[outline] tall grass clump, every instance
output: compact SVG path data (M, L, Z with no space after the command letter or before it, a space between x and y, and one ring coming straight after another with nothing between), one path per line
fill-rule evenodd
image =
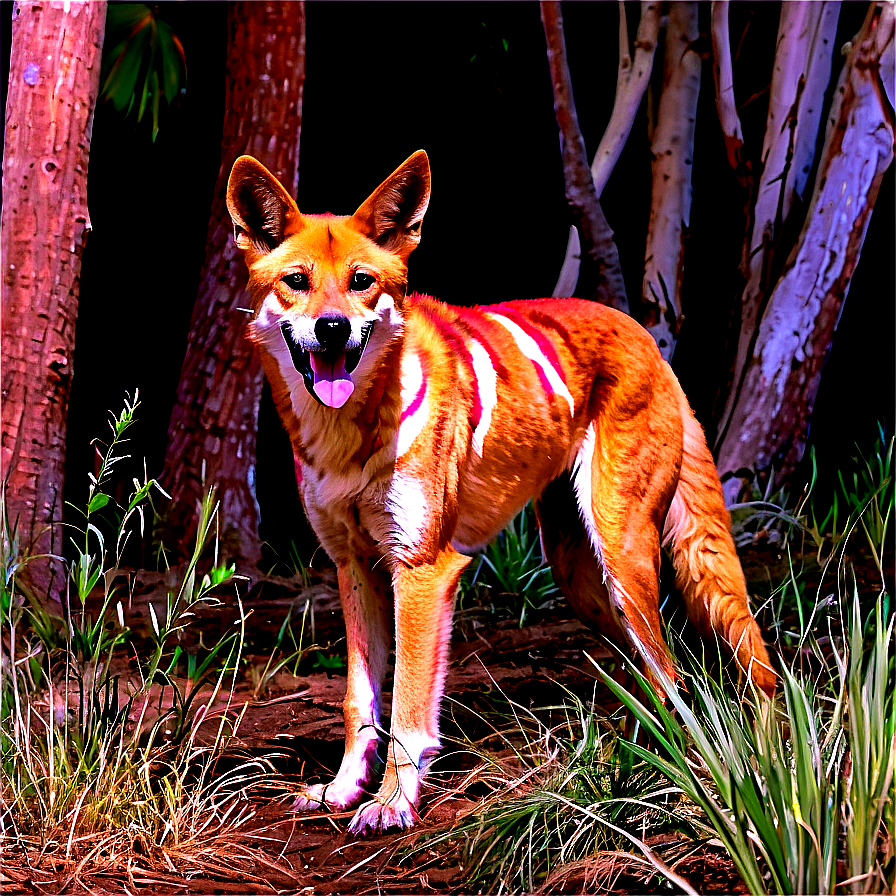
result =
M487 792L484 798L447 830L426 836L422 842L429 848L452 844L456 852L452 858L464 870L464 885L477 892L512 893L550 890L572 866L595 881L605 881L634 866L648 877L660 874L694 893L643 841L648 834L669 826L681 796L647 763L637 760L606 720L600 720L600 710L568 691L564 704L532 710L508 699L505 708L479 716L493 730L479 742L462 741L461 750L479 761L454 792L474 786ZM693 829L685 819L676 824L693 834Z
M847 627L848 646L834 654L834 670L826 665L821 673L807 674L785 667L781 671L781 694L771 703L757 693L740 698L697 669L683 675L692 700L659 670L652 671L666 690L669 706L656 697L649 708L605 675L605 680L647 731L658 752L633 744L630 749L661 772L701 808L731 856L751 893L832 893L849 885L851 892L892 892L892 866L887 874L878 859L884 817L892 818L894 741L892 619L884 626L879 609L872 623L873 633L866 642L856 600ZM838 862L842 854L848 874L844 877Z
M167 592L163 607L149 603L150 631L138 650L123 619L128 578L119 569L127 540L144 529L144 511L152 491L164 494L153 479L136 480L125 503L115 502L109 485L115 466L127 456L122 452L138 406L137 397L110 421L112 440L98 448L101 466L91 481L79 523L69 528L73 550L63 608L28 589L21 579L29 558L20 552L15 523L8 518L3 500L0 660L3 698L0 708L0 765L3 781L0 802L0 834L7 848L30 849L78 869L98 857L165 854L170 867L172 855L192 847L203 849L216 833L237 823L247 810L232 799L252 773L245 767L220 777L213 766L232 730L233 720L227 718L227 680L238 663L242 642L242 625L201 656L187 655L180 642L185 629L200 606L216 601L213 590L233 580L234 568L218 561L215 549L209 570L200 574L200 560L215 544L217 509L213 491L200 503L196 544L178 587Z

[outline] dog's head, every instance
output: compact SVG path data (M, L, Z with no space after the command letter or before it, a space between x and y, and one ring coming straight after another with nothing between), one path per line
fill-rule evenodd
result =
M265 345L279 360L292 364L312 396L320 403L338 409L351 397L366 349L387 344L401 327L401 311L407 288L407 259L420 240L420 228L430 197L430 172L427 154L421 150L409 157L351 216L303 215L279 181L253 157L241 156L234 164L227 188L227 206L234 225L236 242L248 264L255 316L249 332L254 340Z

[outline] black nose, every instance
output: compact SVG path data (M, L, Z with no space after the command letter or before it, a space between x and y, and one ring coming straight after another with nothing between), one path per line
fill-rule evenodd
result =
M349 339L351 332L350 322L345 315L329 314L320 317L315 324L315 333L324 351L341 351Z

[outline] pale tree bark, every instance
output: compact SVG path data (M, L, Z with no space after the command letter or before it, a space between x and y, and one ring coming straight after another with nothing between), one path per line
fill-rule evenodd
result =
M567 200L584 240L585 256L589 259L583 289L587 297L627 312L629 307L617 249L612 232L601 207L588 163L584 140L579 127L568 67L560 4L554 0L541 0L541 12L547 44L547 53L553 91L555 115L559 129Z
M713 0L711 7L711 30L712 52L716 107L723 133L728 161L743 186L747 186L749 179L749 160L745 158L743 151L744 140L742 128L735 100L728 20L729 10L729 0Z
M244 334L249 316L241 309L247 305L245 267L233 243L232 226L225 204L226 186L234 160L244 152L255 156L295 195L297 187L305 49L305 12L303 3L236 2L230 5L225 119L220 167L209 222L206 257L190 326L187 349L171 419L164 471L160 480L173 499L163 521L163 542L173 563L186 558L195 530L195 507L209 485L217 486L224 549L229 557L256 566L262 553L258 533L259 512L255 491L255 469L258 410L264 381L260 362Z
M616 91L611 116L591 164L591 172L596 194L599 199L627 141L650 79L655 55L660 25L660 2L642 2L640 19L632 53L630 46L624 4L619 2L619 49ZM553 294L558 297L572 295L577 285L580 269L581 245L577 228L571 226L565 258Z
M86 188L94 109L98 92L106 8L105 2L46 0L41 3L17 3L14 8L3 164L3 203L0 242L3 271L2 322L2 471L10 519L18 522L20 545L39 555L60 554L66 423L72 375L82 250L90 225ZM25 570L36 592L60 598L64 581L59 563L48 558L30 563Z
M694 139L702 60L694 48L699 36L697 2L674 2L669 5L668 22L665 31L663 81L651 147L652 190L642 291L643 324L653 336L664 358L671 359L682 316L681 291L684 263L684 239L690 220Z
M718 455L718 469L723 474L773 468L778 474L789 475L804 454L808 425L823 366L860 252L883 175L893 160L894 144L893 111L885 95L886 85L893 81L894 8L890 2L872 4L862 28L852 45L838 84L815 185L804 227L762 316L752 357L746 368L743 385ZM735 475L725 483L726 497L733 501L743 483Z
M731 414L743 387L746 366L752 352L764 306L774 285L776 274L793 246L780 241L791 212L801 214L803 196L815 157L824 98L829 82L840 4L836 2L784 2L781 9L766 128L761 158L762 167L752 211L752 226L743 246L741 271L745 284L741 299L741 318L729 393L718 423L718 447L731 423Z

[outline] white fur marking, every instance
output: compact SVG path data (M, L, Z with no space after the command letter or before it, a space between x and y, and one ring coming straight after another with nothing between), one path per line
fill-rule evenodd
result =
M401 405L404 410L412 405L424 382L424 372L418 355L414 352L407 352L401 358ZM425 427L429 418L428 390L416 411L402 421L399 428L396 455L399 459L407 452Z
M412 762L418 771L422 771L421 764L424 760L424 753L428 752L433 754L441 748L441 744L438 738L434 738L423 732L409 732L400 734L394 734L394 752L397 763L401 765L408 761ZM431 761L434 755L426 756L426 762Z
M574 462L572 474L572 481L581 517L593 549L604 571L604 575L606 580L606 570L603 563L600 540L595 521L594 515L592 481L593 469L593 461L596 444L596 433L593 421L588 427Z
M282 377L289 391L293 408L298 415L307 397L302 376L295 368L290 352L280 328L281 324L286 317L275 293L271 292L263 301L256 317L250 324L256 337L260 339L277 362Z
M493 411L497 403L497 374L486 349L477 340L472 340L469 347L471 355L473 369L477 379L478 388L481 407L481 417L472 436L472 446L477 455L482 457L484 441L490 427Z
M486 316L505 327L511 334L521 352L540 367L543 371L554 392L563 397L569 405L570 415L574 416L574 402L570 392L557 371L545 356L534 339L513 321L499 314L489 312Z
M600 539L594 516L593 493L593 461L596 448L596 433L593 421L587 429L581 446L576 456L572 476L573 485L582 520L593 550L603 571L604 583L608 588L613 605L625 618L634 610L639 614L646 630L650 631L650 626L639 606L633 602L621 582L609 572L604 561ZM644 646L630 628L626 625L626 630L635 646L643 655L647 655Z
M396 472L393 477L386 500L386 506L394 523L396 539L400 545L413 548L419 544L426 527L428 516L427 502L421 482L412 477Z

